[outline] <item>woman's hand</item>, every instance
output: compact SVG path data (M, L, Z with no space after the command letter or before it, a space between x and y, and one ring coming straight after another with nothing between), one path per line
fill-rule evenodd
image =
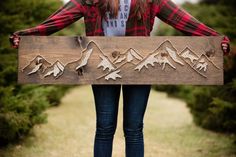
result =
M228 55L230 51L230 41L228 37L226 36L225 36L222 41L221 44L222 50L224 53L224 55Z
M12 47L18 49L20 40L20 37L16 34L12 34L11 36L10 34L9 40L11 44Z

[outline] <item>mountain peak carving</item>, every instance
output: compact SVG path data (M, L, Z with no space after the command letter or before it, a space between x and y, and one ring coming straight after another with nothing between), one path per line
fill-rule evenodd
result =
M51 66L51 62L50 64L45 58L40 55L37 55L34 59L30 61L30 63L23 68L22 71L27 73L27 75L30 75L35 73L39 71L39 72L43 73L47 68L47 67Z
M174 47L171 42L167 40L168 41L163 42L159 47L150 54L142 61L135 67L135 70L141 71L141 69L145 68L143 67L148 68L148 65L155 66L155 63L159 64L161 66L163 71L168 64L171 68L176 69L176 66L173 64L175 63L179 64L183 66L184 64L182 60L179 56L176 49Z

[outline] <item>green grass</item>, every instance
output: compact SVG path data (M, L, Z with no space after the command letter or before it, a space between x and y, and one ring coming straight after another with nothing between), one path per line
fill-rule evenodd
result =
M228 136L221 134L208 131L195 126L192 121L192 118L186 105L183 101L174 98L170 98L164 93L152 91L150 97L148 107L145 116L144 128L145 146L145 157L236 157L236 149L233 144L233 137ZM20 143L16 145L11 145L6 148L0 150L0 157L93 157L93 143L95 131L95 108L91 88L88 86L82 86L73 89L64 97L60 106L52 108L47 111L48 117L48 123L46 124L36 126L30 136ZM124 157L124 140L122 128L122 104L120 104L119 111L118 125L113 146L113 157Z

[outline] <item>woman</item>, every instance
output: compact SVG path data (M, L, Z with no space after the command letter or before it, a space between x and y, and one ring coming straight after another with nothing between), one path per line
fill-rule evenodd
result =
M66 4L53 14L41 24L32 28L16 32L9 38L16 49L19 45L20 36L29 35L49 35L62 29L84 16L87 37L88 36L149 36L153 26L154 20L156 16L165 22L187 35L198 36L217 36L219 33L202 24L176 5L170 0L71 0ZM112 151L113 137L115 133L117 121L118 105L121 85L92 85L96 109L96 133L94 143L94 157L112 157ZM143 126L143 121L150 90L150 85L122 85L124 103L123 118L123 125L126 147L126 157L144 157ZM229 41L226 36L222 42L222 49L225 53L229 53Z

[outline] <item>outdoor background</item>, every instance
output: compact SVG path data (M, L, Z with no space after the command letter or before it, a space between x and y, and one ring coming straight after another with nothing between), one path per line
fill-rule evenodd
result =
M95 108L92 93L90 86L69 86L21 85L17 84L17 50L10 48L8 36L15 31L35 26L44 20L66 2L55 0L0 0L0 21L0 157L89 157L93 157L93 143L95 132ZM236 157L236 46L236 0L174 0L180 5L199 20L223 34L228 36L231 41L231 55L224 57L224 64L225 86L172 86L168 85L162 86L155 85L152 89L144 121L145 155L147 157ZM114 148L113 153L114 157L120 157L124 156L124 140L122 128L122 102L121 100L119 111L118 126L114 140ZM173 36L178 35L184 35L169 26L156 19L154 30L151 35L169 35ZM84 30L83 19L53 35L84 35Z

